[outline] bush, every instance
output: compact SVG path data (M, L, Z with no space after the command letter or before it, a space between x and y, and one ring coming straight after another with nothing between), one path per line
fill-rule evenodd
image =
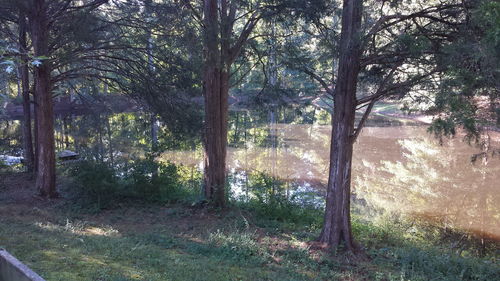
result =
M186 193L182 190L177 168L174 164L170 163L165 164L156 162L150 159L146 159L142 160L137 160L130 166L125 178L130 195L134 197L150 201L163 202L177 200L183 197Z
M142 159L119 165L114 168L102 163L91 161L81 161L73 163L67 170L69 176L73 178L76 196L79 202L88 207L99 209L112 207L113 203L119 202L128 199L138 200L158 203L165 202L178 201L189 196L191 191L184 187L184 183L180 179L178 167L171 163L158 163L150 159Z
M257 236L253 233L245 232L240 232L224 233L219 230L210 234L208 240L212 253L218 255L226 261L234 261L242 263L254 262L258 263L263 262L267 259L267 254L264 248L259 245Z
M76 194L78 198L82 203L90 205L98 209L109 207L110 204L116 197L120 188L119 178L116 175L115 170L104 164L90 161L79 161L71 165L68 169L69 174L74 180Z

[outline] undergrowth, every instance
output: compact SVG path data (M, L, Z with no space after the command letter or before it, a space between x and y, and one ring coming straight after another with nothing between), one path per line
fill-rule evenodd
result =
M150 159L140 159L132 161L128 161L112 167L105 163L101 163L93 161L78 161L66 167L65 172L72 180L71 186L67 189L73 199L81 208L98 210L118 207L120 203L134 201L141 203L168 203L188 201L192 201L197 194L189 180L184 178L185 172L183 171L184 167L175 165L171 163L160 163Z
M286 189L286 184L262 174L253 176L249 182L250 195L243 198L232 198L230 208L224 211L193 207L189 204L198 193L187 181L182 168L169 164L161 164L145 161L127 164L127 168L119 171L94 163L82 162L68 170L78 187L81 197L99 209L112 207L117 201L134 198L154 207L151 203L176 204L165 216L184 220L190 224L190 212L212 212L217 215L216 225L212 227L202 226L189 235L166 231L144 231L139 234L120 236L122 243L132 250L134 259L149 258L148 250L158 254L152 260L139 263L155 272L162 272L156 266L166 266L159 252L167 259L179 260L182 268L191 268L193 263L201 260L214 271L200 280L267 280L271 275L276 280L407 280L413 281L434 280L452 281L457 280L471 280L485 281L496 280L500 276L498 242L491 242L486 251L479 252L474 243L465 244L459 252L450 241L450 231L436 225L432 226L408 217L385 214L369 220L359 214L353 216L353 233L368 257L369 261L353 262L348 253L338 252L334 257L330 253L311 249L308 243L320 235L323 217L323 206L312 201L302 200L303 193L290 194ZM84 231L70 231L77 223L58 227L43 225L37 226L63 233L70 232L74 235L83 235ZM112 243L119 250L111 255L121 264L127 254L119 245ZM214 274L228 268L238 269L234 276ZM143 280L167 280L156 276L168 276L162 273ZM183 273L177 280L188 280L189 273ZM101 280L137 280L133 279L112 279L102 278ZM109 234L114 235L110 226ZM220 263L222 267L213 266ZM267 269L254 271L258 268Z

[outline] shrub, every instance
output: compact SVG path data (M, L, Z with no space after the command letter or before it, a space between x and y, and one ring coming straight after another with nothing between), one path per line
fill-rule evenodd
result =
M216 255L219 256L225 260L243 263L253 262L257 263L266 261L267 257L267 253L264 248L259 245L257 237L254 233L244 232L238 232L224 233L218 229L215 233L210 233L208 240L211 252Z
M467 259L451 254L445 254L432 249L421 250L416 248L411 247L409 248L400 248L392 249L391 252L397 262L396 266L400 267L402 277L406 280L447 280L451 281L458 280L485 280L483 281L496 280L500 274L500 271L496 265L487 263L483 260L471 258Z
M186 194L181 187L181 183L179 180L178 169L174 164L170 163L165 164L156 162L150 159L141 159L133 162L129 169L125 179L127 183L127 188L130 192L132 196L146 200L151 201L163 202L167 201L178 200Z
M158 203L163 202L179 201L191 195L192 191L184 187L183 183L180 179L177 166L171 163L158 163L149 159L139 159L123 165L118 165L114 168L102 163L91 161L81 161L73 163L67 168L68 175L73 178L74 188L71 192L74 192L78 201L84 206L99 209L113 207L113 203L121 202L125 199L131 200L138 200Z
M74 185L77 197L82 203L90 205L98 209L109 207L110 203L116 198L120 185L119 180L114 169L104 164L90 161L79 161L69 166L68 170L69 174L74 180Z

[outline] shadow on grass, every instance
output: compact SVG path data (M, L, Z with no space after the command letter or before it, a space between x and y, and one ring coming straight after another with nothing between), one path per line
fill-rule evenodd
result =
M315 235L304 230L281 232L277 230L271 235L263 229L249 227L248 222L242 223L240 215L228 214L223 218L214 218L203 220L191 218L185 209L163 211L164 220L148 223L145 215L156 216L160 214L147 211L136 213L137 218L129 218L126 209L109 214L104 225L62 220L57 223L51 223L49 218L26 215L26 211L17 216L0 215L0 247L4 247L29 266L48 280L108 280L113 281L124 280L395 280L495 280L500 272L497 264L482 259L464 258L431 248L426 248L405 239L402 234L385 228L355 223L355 234L365 244L372 260L364 263L347 263L339 256L333 258L326 253L310 251L306 243ZM143 224L137 224L136 229L122 228L121 219L143 220ZM185 229L197 228L192 231L185 231L177 225L183 221L193 224Z
M75 226L28 223L21 223L3 218L0 222L0 236L1 246L7 249L41 275L48 280L216 280L314 280L290 267L273 266L261 251L241 239L238 245L229 243L217 244L221 241L210 237L205 241L176 236L167 233L148 233L140 234L114 233L109 235L87 233Z

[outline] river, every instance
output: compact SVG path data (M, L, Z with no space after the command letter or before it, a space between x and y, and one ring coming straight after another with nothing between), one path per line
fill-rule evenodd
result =
M459 136L440 141L428 133L425 126L388 125L381 126L376 123L364 128L355 145L352 176L354 207L357 212L368 215L374 211L389 211L411 215L437 222L455 229L461 229L491 238L500 240L500 155L487 154L487 158L480 157L473 163L470 158L481 152L474 144L470 145ZM227 165L232 197L247 200L252 195L248 188L252 176L262 174L279 181L284 193L299 200L312 200L314 204L322 205L328 178L329 152L331 126L321 125L306 116L298 120L295 115L287 119L284 113L279 119L288 123L268 122L268 115L262 114L259 118L240 114L231 118ZM134 112L110 115L84 116L58 119L56 126L56 145L59 150L67 149L75 150L84 157L102 161L107 161L123 157L142 157L150 146L148 117ZM195 170L202 170L202 152L200 143L174 145L171 136L164 130L160 130L160 146L166 148L158 159L188 166ZM0 155L21 156L20 126L18 121L5 121L0 123ZM500 133L490 132L490 146L500 148Z
M353 196L368 209L381 209L406 213L420 216L492 238L500 239L500 155L489 155L488 159L479 158L473 163L471 157L481 152L478 148L465 142L459 137L440 141L428 133L425 126L392 126L388 127L365 127L354 146L353 172ZM261 172L292 184L293 191L316 191L320 195L324 194L328 179L329 153L331 127L326 125L277 124L270 126L263 126L264 130L275 133L277 145L258 146L249 139L244 147L232 147L228 149L227 164L229 172L241 175L233 178L231 185L237 195L244 193L245 185L242 181L248 173ZM163 153L161 159L191 166L202 167L202 154L199 150L195 151L177 150ZM492 147L500 147L500 133L490 133Z

